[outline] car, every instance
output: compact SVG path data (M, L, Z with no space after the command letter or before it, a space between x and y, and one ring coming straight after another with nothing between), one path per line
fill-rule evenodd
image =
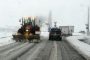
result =
M51 28L50 32L49 33L49 40L60 40L61 41L62 40L61 31L59 28Z

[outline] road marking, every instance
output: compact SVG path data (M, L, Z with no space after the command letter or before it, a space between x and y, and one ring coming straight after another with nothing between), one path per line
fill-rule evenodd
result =
M57 60L62 60L62 52L61 50L62 46L61 48L62 42L59 42L58 47L57 45L58 51L57 55L59 55L57 58ZM60 44L60 45L59 46L59 44Z
M43 48L44 50L45 42L44 44L40 44L37 46L33 48L35 49L31 51L33 52L29 57L28 56L26 60L35 60L33 59L37 58L38 55Z
M54 44L55 48L55 59L53 60L57 60L57 44L55 40Z
M51 55L49 60L57 60L57 45L56 41L54 41L54 45L52 49Z
M25 53L27 54L25 54L16 60L36 60L34 59L38 58L38 54L40 53L43 48L44 50L44 46L45 47L47 42L45 41L46 42L42 42L33 47L32 49L27 52Z

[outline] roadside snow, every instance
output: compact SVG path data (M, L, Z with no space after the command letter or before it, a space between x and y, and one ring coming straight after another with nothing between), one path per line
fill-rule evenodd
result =
M87 34L79 33L74 32L72 35L76 36L80 36L83 35L83 36Z
M12 32L1 32L0 34L0 38L9 37L7 36L12 36Z
M12 43L16 42L10 38L13 38L11 37L6 37L8 38L4 38L0 39L0 46L2 46Z
M79 40L77 39L85 39L85 36L69 36L71 37L67 37L66 39L74 49L76 49L81 55L82 53L82 57L83 56L88 60L90 60L90 45Z
M11 43L16 42L12 40L12 32L1 32L0 35L0 46L6 45Z
M88 44L90 44L90 36L85 35L87 36L83 37L87 40L84 41Z

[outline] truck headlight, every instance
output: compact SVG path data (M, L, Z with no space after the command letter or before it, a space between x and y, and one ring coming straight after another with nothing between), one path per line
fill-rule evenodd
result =
M27 32L29 31L27 30L26 30Z

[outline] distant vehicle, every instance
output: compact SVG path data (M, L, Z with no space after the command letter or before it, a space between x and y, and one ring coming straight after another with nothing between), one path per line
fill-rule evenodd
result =
M59 28L51 28L50 32L49 33L49 40L60 40L61 41L62 40L61 31Z
M33 38L35 40L36 39L38 43L40 40L40 33L39 20L35 17L26 17L28 18L23 17L20 22L21 22L21 26L22 24L21 28L19 28L17 32L15 32L17 33L12 35L14 40L17 41L33 41Z
M64 36L72 36L72 34L74 31L74 26L59 26L59 29L61 29L63 37Z

